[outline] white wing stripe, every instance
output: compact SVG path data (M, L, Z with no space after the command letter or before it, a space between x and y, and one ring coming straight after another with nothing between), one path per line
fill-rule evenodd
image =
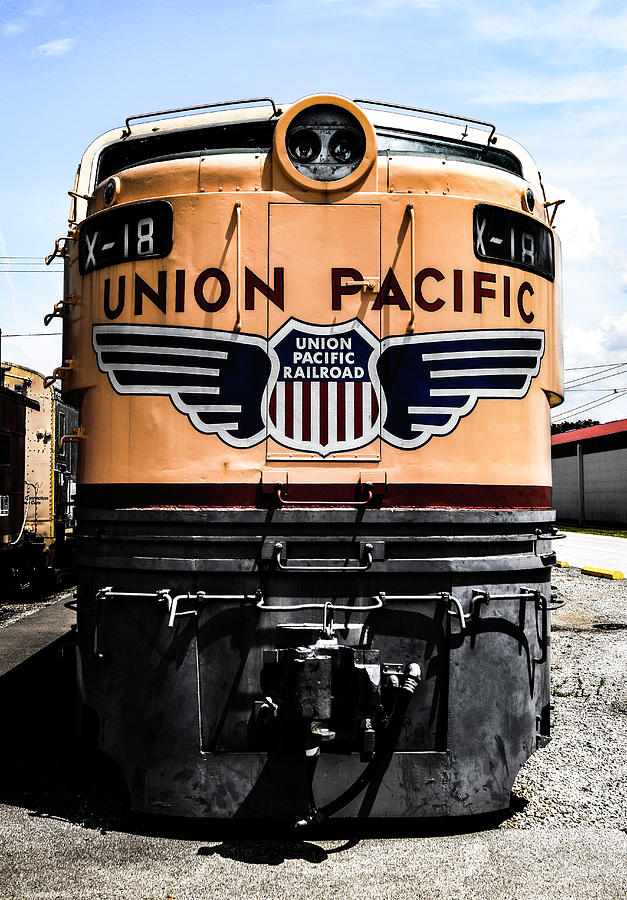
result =
M454 378L483 377L487 375L498 376L521 375L528 375L534 370L535 366L529 366L531 367L503 368L464 369L458 370L431 370L429 374L431 378Z
M220 393L220 388L215 386L181 385L177 385L174 390L176 394L180 395L183 394L208 394L215 395ZM140 386L142 391L144 390L144 386Z
M458 396L471 399L476 402L477 399L494 398L504 397L514 399L525 395L529 385L526 383L519 393L515 393L511 389L501 388L500 389L492 388L476 389L470 392L468 388L430 389L430 396L435 397L445 397ZM456 410L456 415L462 411ZM437 408L434 408L433 412L437 412Z
M534 356L534 363L538 353L537 349L526 349L516 350L490 350L472 351L472 359L491 358L510 358ZM439 361L444 361L460 359L466 360L470 357L467 351L450 351L452 352L428 353L421 354L424 362Z
M126 372L127 373L140 373L155 372L173 374L186 374L192 376L198 374L202 374L212 376L217 376L221 373L219 369L203 367L204 366L171 365L143 364L132 364L128 362L124 364L110 363L103 363L106 370L115 370L116 373Z
M194 410L198 412L223 413L241 413L242 409L241 405L213 404L208 404L200 405L194 404ZM220 427L224 427L221 423Z
M408 413L414 415L457 415L460 413L461 407L450 407L439 406L435 407L408 407Z
M100 341L98 348L101 353L139 353L169 355L181 355L181 348L155 345L147 346L135 345L106 344ZM213 350L193 349L185 348L183 351L185 356L225 360L228 358L228 353L224 351Z

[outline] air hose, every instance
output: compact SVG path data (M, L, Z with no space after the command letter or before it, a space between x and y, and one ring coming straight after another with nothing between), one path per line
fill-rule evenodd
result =
M293 826L294 830L301 830L310 826L320 824L345 807L353 800L377 777L382 776L388 767L397 744L411 697L417 688L421 673L418 663L408 663L400 684L392 713L387 724L381 733L380 739L371 760L353 784L330 803L318 808L313 793L313 779L320 750L319 746L307 751L309 783L309 807L307 815L297 820Z

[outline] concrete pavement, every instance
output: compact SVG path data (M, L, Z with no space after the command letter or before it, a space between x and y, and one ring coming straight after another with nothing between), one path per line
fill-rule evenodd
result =
M620 570L627 578L627 539L623 538L575 532L567 532L567 538L555 542L554 547L558 560L580 568L590 566L613 570Z

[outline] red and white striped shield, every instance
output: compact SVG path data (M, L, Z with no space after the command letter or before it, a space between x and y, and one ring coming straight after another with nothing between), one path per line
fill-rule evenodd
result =
M380 388L376 365L380 343L358 319L338 325L320 326L289 320L268 343L273 368L267 391L268 434L277 442L292 449L314 452L323 456L366 446L379 435Z

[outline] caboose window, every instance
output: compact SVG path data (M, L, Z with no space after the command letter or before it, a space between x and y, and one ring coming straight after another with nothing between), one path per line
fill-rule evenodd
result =
M100 156L96 183L100 183L108 177L125 169L148 163L166 161L179 158L195 157L215 152L267 152L271 149L276 120L271 121L238 123L188 129L138 137L132 137L124 141L119 141L104 149Z
M469 144L398 130L376 127L378 152L425 156L436 156L444 159L459 160L495 167L522 177L522 167L520 161L512 154L506 151L473 144Z

